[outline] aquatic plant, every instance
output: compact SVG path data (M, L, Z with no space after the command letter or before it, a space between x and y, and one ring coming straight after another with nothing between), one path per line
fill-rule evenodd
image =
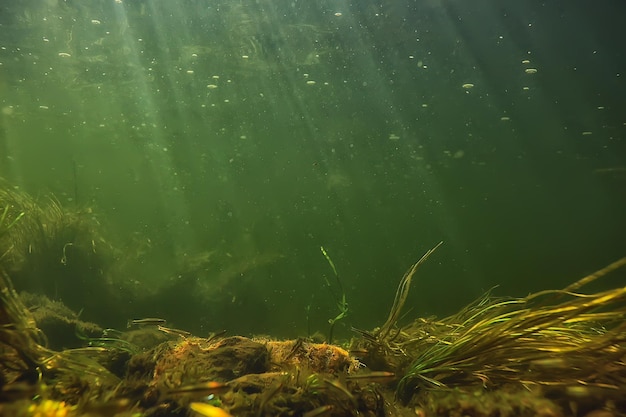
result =
M10 218L9 213L10 205L7 204L2 211L2 213L0 216L0 237L4 236L23 216L25 212L19 212L14 218Z
M0 178L0 262L4 259L14 247L14 245L8 237L10 232L19 221L24 216L25 212L21 210L13 204L16 193L9 187L5 184L2 184L2 180Z
M626 347L626 287L589 294L573 292L582 286L626 264L626 257L602 270L582 279L562 290L548 290L535 293L523 298L498 298L487 294L456 314L441 320L421 319L397 331L393 339L388 341L390 350L411 360L397 387L397 395L406 402L422 389L437 389L478 384L487 387L501 386L507 383L520 383L527 387L534 385L556 387L583 386L617 390L626 383L626 365L623 360Z
M82 398L96 399L102 396L104 391L119 384L119 379L98 362L115 354L118 350L107 347L91 347L65 350L57 352L47 348L47 339L38 327L31 312L24 306L6 273L0 271L0 353L0 372L0 378L4 383L1 395L14 390L18 396L21 392L26 399L36 394L54 397L59 396L66 400L71 399L75 402Z
M0 364L14 375L19 376L37 368L43 359L49 355L49 351L44 346L46 342L45 335L38 329L30 311L23 306L10 280L4 272L0 271L0 351L4 354L0 355Z
M348 314L348 305L345 292L337 270L334 263L323 246L320 246L321 252L329 264L333 272L336 282L342 296L337 296L331 289L332 287L327 277L325 276L326 285L334 296L339 313L335 317L328 320L330 326L328 339L328 343L331 344L333 339L335 324L340 320L344 319Z
M90 337L77 326L74 332L79 339L84 341L88 347L100 348L104 348L107 350L124 352L133 355L140 352L140 348L132 343L122 338L111 337L108 335L109 331L105 331L101 337Z
M114 258L115 250L104 237L99 223L91 208L65 207L50 193L36 198L0 178L0 267L10 275L19 289L34 292L42 292L52 298L63 298L71 308L79 309L85 306L84 299L95 293L111 296L91 298L88 314L95 314L106 311L110 315L108 305L114 297L114 293L107 281L109 268Z
M415 396L431 390L447 390L451 388L477 386L487 388L500 387L507 384L520 384L524 387L548 387L561 390L600 389L619 393L626 384L626 286L590 294L577 292L580 288L625 265L625 257L602 269L577 281L563 289L541 291L522 298L493 297L489 292L454 315L442 319L420 318L401 328L397 325L412 279L420 266L441 243L427 252L416 264L411 266L400 282L388 319L380 328L369 331L354 329L361 337L353 343L351 351L356 353L369 368L393 371L400 376L396 391L397 397L407 403Z
M441 240L439 243L425 253L416 263L412 265L402 278L397 289L393 304L388 317L385 322L374 335L376 339L383 341L387 340L392 329L396 325L403 307L406 301L412 280L418 268L444 243Z
M368 365L374 369L383 369L396 371L405 367L408 356L405 351L395 343L396 338L401 334L401 330L397 326L400 314L408 296L412 280L419 267L444 243L440 242L425 253L416 263L411 266L401 279L396 292L393 304L387 319L380 327L371 332L354 328L351 329L362 337L352 342L352 352L360 352L359 355Z

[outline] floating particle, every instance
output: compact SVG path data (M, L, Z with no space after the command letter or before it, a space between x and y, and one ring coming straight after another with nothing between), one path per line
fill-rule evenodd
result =
M92 19L91 22L92 24L96 25L100 25L101 23L101 21L96 19Z
M48 110L49 108L49 107L44 105L40 105L39 108L43 110Z
M462 85L462 89L463 88L467 90L468 90L474 87L474 84L470 83L466 83Z
M603 106L598 106L597 109L599 110L603 110L606 108Z
M63 58L67 58L71 57L71 54L65 52L62 52L58 53L58 56Z
M316 83L317 82L313 80L310 80L306 81L306 84L309 85L315 85Z
M212 78L217 80L218 79L220 78L219 75L213 75Z
M342 15L342 13L341 12L338 12L334 13L334 16L339 17L343 16Z
M530 64L530 60L526 59L525 59L520 62L523 64Z
M244 59L248 59L250 57L247 55L242 55L243 60Z
M211 84L207 85L207 88L210 89L214 89L218 88L218 86L214 84Z
M538 70L535 68L526 68L525 71L525 73L529 74L533 74L537 73Z
M393 133L390 134L388 139L394 141L399 140L400 138L399 136Z
M510 117L506 116L503 116L499 119L502 121L510 121Z
M189 74L194 74L194 71L192 70L187 70L186 73Z
M526 86L525 86L521 88L525 91L531 90L530 89L530 87Z
M193 58L195 58L199 56L195 53L192 53L191 56Z
M582 132L583 137L584 136L587 136L592 135L592 132L590 131L586 131Z

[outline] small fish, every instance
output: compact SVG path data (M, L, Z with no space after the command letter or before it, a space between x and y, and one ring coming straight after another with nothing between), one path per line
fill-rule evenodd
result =
M368 355L369 353L369 351L367 349L363 348L355 348L349 350L350 355L358 357L363 357Z
M324 379L324 382L327 387L338 392L343 395L351 401L355 408L357 407L357 403L355 398L349 390L338 381L334 380Z
M217 340L226 334L227 330L223 330L218 332L217 332L209 336L206 341L208 343L213 342Z
M89 403L82 407L81 413L93 415L104 416L112 416L123 412L128 410L134 406L134 403L129 399L125 398L121 398L98 404L91 404Z
M353 327L351 327L351 330L359 335L365 339L365 340L375 344L378 344L379 342L376 336L376 335L373 334L367 331L363 330Z
M211 394L217 394L225 392L229 390L230 388L227 383L218 382L214 381L208 381L201 383L181 386L170 390L167 393L167 395L190 395L207 396Z
M0 400L5 401L15 401L19 399L23 399L32 398L38 392L39 388L36 384L29 384L25 382L15 382L3 386L0 390Z
M320 407L319 407L309 411L303 414L302 417L319 417L324 416L331 412L335 406L331 405L325 405Z
M571 364L566 361L563 357L558 357L556 358L546 358L530 361L530 365L533 367L542 368L565 369L570 368Z
M285 357L284 359L285 361L292 358L294 356L303 348L304 343L304 339L302 338L298 338L294 343L293 347L291 348L289 352Z
M192 333L183 330L172 328L165 327L160 325L156 325L158 330L171 335L174 335L185 338L192 335L190 334Z
M162 325L166 323L166 319L156 318L145 318L141 319L131 319L127 321L127 328L129 328L135 325L137 326L158 325Z
M285 380L275 382L262 394L256 416L260 417L264 414L264 410L266 406L273 397L275 397L282 388L284 386Z
M358 381L381 382L388 382L392 381L396 379L395 373L386 371L373 371L373 372L350 375L346 376L347 379L351 381Z
M206 403L198 402L192 402L189 406L191 410L205 417L232 417L230 414L221 408Z

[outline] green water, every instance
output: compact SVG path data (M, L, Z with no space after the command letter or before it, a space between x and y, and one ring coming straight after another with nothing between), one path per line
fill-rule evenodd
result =
M445 243L418 273L409 301L409 317L450 314L497 284L496 294L519 296L542 289L562 287L626 254L626 57L623 1L550 1L303 1L123 0L91 1L29 0L0 5L0 175L32 195L53 192L65 207L92 207L112 244L125 249L128 260L105 274L116 283L109 310L89 311L99 294L52 294L108 327L122 327L127 317L162 316L178 327L201 334L226 328L232 333L265 333L290 337L318 330L326 334L341 291L319 246L324 246L337 269L349 307L349 316L337 324L337 335L349 337L349 325L369 329L384 322L402 273L440 239ZM614 276L606 285L624 285L624 274Z

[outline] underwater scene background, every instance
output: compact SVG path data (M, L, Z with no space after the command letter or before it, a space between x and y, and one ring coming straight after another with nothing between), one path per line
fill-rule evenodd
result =
M315 331L326 333L341 301L347 302L348 314L334 329L337 337L351 337L350 326L369 329L384 322L402 274L428 249L445 242L420 270L409 299L410 317L450 314L496 285L496 294L518 296L545 289L561 288L623 256L626 250L626 66L624 2L552 1L301 1L119 0L93 1L27 0L0 5L0 175L20 199L36 199L42 207L79 213L82 219L75 233L57 235L40 259L29 242L12 278L16 287L56 298L100 325L121 328L133 317L163 317L176 326L199 335L226 329L233 334L267 333L277 337L309 336ZM603 286L623 285L623 274L604 281ZM47 206L51 194L59 203Z

